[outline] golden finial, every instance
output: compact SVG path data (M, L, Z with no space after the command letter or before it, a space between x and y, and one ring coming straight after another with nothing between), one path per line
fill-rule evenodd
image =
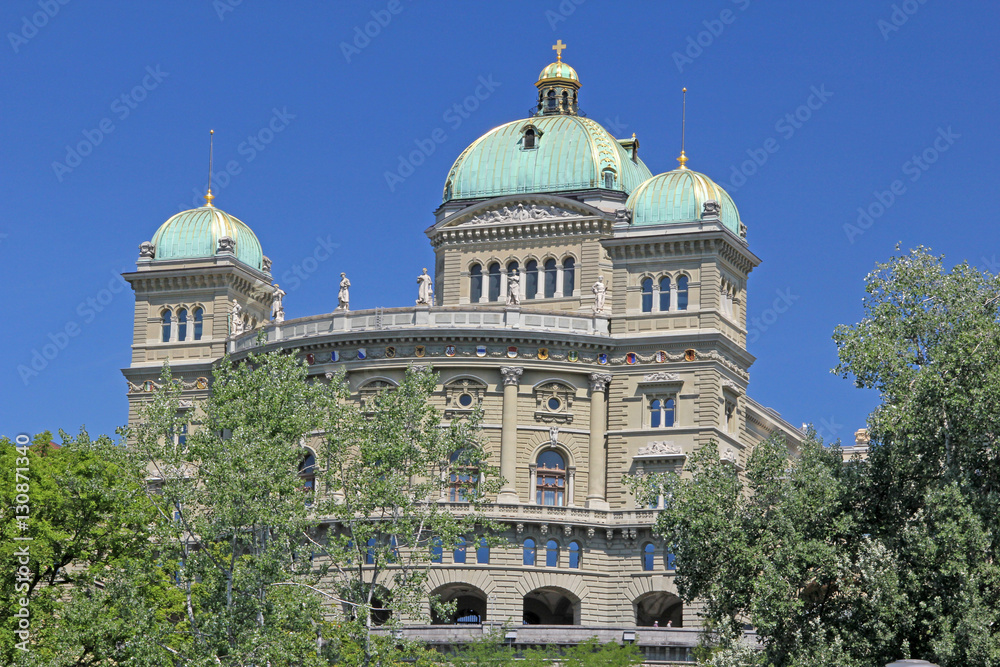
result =
M561 62L561 51L568 47L564 44L558 39L556 45L551 46L553 47L551 48L557 52L557 62Z
M213 163L214 133L214 129L210 131L210 158L209 173L207 193L204 198L205 198L207 207L213 207L212 201L216 198L212 195L211 186Z
M686 164L688 160L685 154L684 148L686 116L686 94L687 90L685 86L682 90L683 97L682 100L682 144L680 156L676 160L680 163L679 169L683 170L687 169Z

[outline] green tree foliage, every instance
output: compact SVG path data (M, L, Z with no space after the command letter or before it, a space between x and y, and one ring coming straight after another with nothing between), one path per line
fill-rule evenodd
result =
M882 401L870 418L871 445L868 460L844 463L838 446L826 447L811 432L798 452L790 452L782 439L767 440L754 450L742 475L720 459L713 443L690 457L684 476L666 475L632 480L640 499L665 490L668 500L656 528L676 554L678 589L686 601L705 600L706 636L702 662L719 667L735 665L876 667L906 656L926 659L946 667L1000 665L1000 577L997 568L1000 462L1000 280L962 264L949 271L922 247L881 264L866 279L865 318L854 327L838 327L834 336L841 357L836 372L880 393ZM749 653L740 641L744 623L753 625L764 644L761 653Z
M105 437L92 441L84 430L75 439L62 432L62 445L55 445L49 432L37 435L25 459L7 438L0 440L0 463L5 475L0 491L0 567L9 575L0 580L4 620L0 632L0 662L6 664L72 665L96 663L116 656L116 645L130 637L136 630L100 606L116 570L150 555L147 527L154 515L136 471L123 449ZM15 607L21 598L30 600L30 652L14 649L20 639L14 635ZM12 576L22 566L28 570L26 578ZM27 504L15 501L21 491L30 499ZM27 479L14 479L19 468ZM17 554L27 547L29 558ZM22 525L17 516L28 516Z

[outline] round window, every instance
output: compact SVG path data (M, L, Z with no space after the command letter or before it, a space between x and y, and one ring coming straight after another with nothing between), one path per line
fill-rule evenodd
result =
M473 401L473 397L469 394L461 394L458 400L459 404L463 407L468 407L472 405Z
M561 407L561 401L555 397L550 397L547 402L548 409L551 411L558 411Z

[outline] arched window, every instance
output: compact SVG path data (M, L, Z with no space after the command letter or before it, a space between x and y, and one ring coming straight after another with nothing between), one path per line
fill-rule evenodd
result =
M668 550L666 554L666 564L667 570L672 571L676 569L675 556L672 551Z
M549 89L547 99L547 105L549 109L555 109L557 101L556 99L555 92Z
M605 170L603 173L603 185L605 189L614 189L615 173L611 170Z
M480 564L490 564L490 548L486 537L480 537L479 545L476 551L477 563Z
M171 312L168 310L164 310L161 317L162 325L162 342L166 343L170 342L171 328Z
M655 546L651 543L646 543L643 548L642 561L642 566L644 571L653 571L655 564Z
M456 546L453 552L453 557L454 563L461 564L466 563L466 541L464 537L461 536L456 539Z
M365 559L366 564L374 564L375 560L375 552L376 538L372 537L368 539L367 543L366 560Z
M468 502L475 491L475 485L478 479L478 467L458 450L452 454L450 458L451 467L450 478L449 501L454 502Z
M535 134L534 129L528 128L524 134L523 149L531 149L535 148Z
M478 263L472 265L470 268L470 303L478 303L481 301L483 292L483 283L482 268Z
M181 308L178 312L177 316L178 328L178 341L182 341L186 340L187 329L188 313L187 309Z
M488 271L488 301L495 302L499 300L501 289L501 277L500 264L496 262L489 264Z
M688 306L688 277L683 275L677 278L677 303L676 310L687 310Z
M559 563L559 546L555 539L549 539L546 544L546 567L558 567Z
M432 542L431 555L431 563L441 563L443 559L443 544L440 537L435 537Z
M196 341L202 339L203 331L203 308L195 308L193 312L194 327L193 336Z
M666 312L670 310L671 290L671 281L669 277L662 277L659 283L659 311Z
M554 297L556 293L557 273L557 265L555 259L550 258L544 262L544 294L545 298L550 298Z
M565 461L562 455L552 449L543 452L538 456L536 471L536 503L540 505L553 506L563 506L565 497L566 471Z
M579 542L574 541L569 544L569 567L572 569L580 569L582 548Z
M538 291L538 264L536 260L531 260L526 263L525 272L525 299L535 299Z
M575 288L575 259L572 257L566 257L563 261L563 296L572 296Z
M647 313L652 312L653 294L653 282L651 278L647 277L642 280L641 285L641 311Z
M536 546L535 541L531 538L527 538L523 544L523 565L532 566L535 564L536 554Z
M562 96L562 102L563 110L569 110L569 95L567 91L563 91Z
M665 428L674 426L675 416L675 400L672 396L668 398L653 398L650 402L650 428Z
M315 487L316 458L314 453L310 449L305 449L303 457L299 464L298 471L299 477L302 482L302 489L308 493L312 493Z

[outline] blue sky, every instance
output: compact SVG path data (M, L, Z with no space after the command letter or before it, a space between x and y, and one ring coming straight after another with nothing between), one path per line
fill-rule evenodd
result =
M829 371L837 363L832 328L860 319L864 276L901 241L997 271L1000 253L991 197L997 196L1000 4L935 0L804 2L748 0L604 3L596 0L299 2L252 0L187 0L165 3L64 0L8 0L0 5L0 119L0 275L6 288L0 364L0 434L59 429L110 432L128 419L122 368L130 362L133 297L116 276L134 266L138 247L173 213L193 206L207 179L207 134L214 127L216 173L217 204L255 229L284 289L288 318L326 312L336 307L336 280L342 270L352 279L352 309L413 303L415 276L433 260L425 235L453 159L492 126L524 116L534 101L534 82L558 38L568 45L563 58L580 72L582 109L618 136L638 135L644 160L655 174L672 169L679 149L680 88L688 87L687 148L691 166L729 189L748 227L750 247L762 260L749 285L751 395L795 424L813 421L827 437L851 438L877 400ZM312 255L320 240L338 245L329 259L297 281L283 276ZM400 181L385 176L422 145L429 154ZM37 373L28 373L34 354L51 342L61 348Z

